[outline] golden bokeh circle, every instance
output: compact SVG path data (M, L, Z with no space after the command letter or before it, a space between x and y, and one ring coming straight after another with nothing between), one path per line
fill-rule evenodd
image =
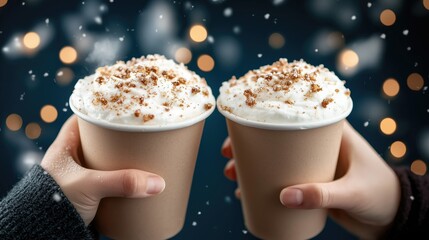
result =
M198 66L202 71L207 72L211 71L214 68L215 64L214 59L210 56L206 54L205 54L203 55L202 55L198 58L197 63Z
M25 47L29 49L33 49L37 48L40 44L41 40L39 34L38 34L35 32L29 32L25 34L23 38L23 43Z
M339 56L340 56L340 63L344 66L349 68L353 68L357 66L359 62L359 58L358 54L354 51L350 49L346 49L342 51L341 52Z
M429 0L423 0L423 5L428 11L429 9Z
M407 85L411 90L418 91L422 89L424 85L424 80L422 76L418 73L411 73L407 78Z
M391 154L396 158L401 158L406 154L407 148L405 144L401 141L395 141L395 142L391 144L390 149Z
M417 159L418 160L414 160L411 164L410 169L414 174L422 176L426 174L427 170L427 165L424 161Z
M6 5L8 1L9 0L0 0L0 7L2 7Z
M386 9L382 11L380 15L380 20L383 25L387 26L391 26L395 23L396 19L396 15L395 12L390 9Z
M69 46L65 46L60 50L59 57L62 62L66 64L70 64L74 63L77 59L77 52L73 47Z
M400 87L400 86L397 80L393 78L389 78L385 80L382 87L383 91L384 94L389 97L393 97L397 95L399 93Z
M30 123L26 126L25 131L26 136L30 139L36 139L40 137L41 133L41 129L40 124L32 122L34 123Z
M17 130L21 129L23 122L21 116L17 114L13 113L6 118L6 126L9 130L14 131L19 131Z
M58 112L56 108L54 106L50 105L44 105L40 111L40 116L43 121L47 123L51 123L55 121L56 120L58 116Z
M385 118L380 122L380 126L379 126L382 133L386 135L390 135L394 133L396 131L397 125L395 120L391 118Z
M177 49L175 53L175 58L177 62L186 64L190 62L192 58L192 54L190 50L188 48L182 47L178 49Z
M208 34L206 29L204 26L200 25L195 25L193 26L192 26L189 32L190 37L193 41L198 42L202 42L205 40L206 40Z
M285 43L285 39L282 34L275 32L270 35L268 41L270 46L275 49L279 49L283 47Z
M57 84L62 85L67 85L71 82L74 77L74 71L67 67L63 67L59 69L56 74L56 80Z

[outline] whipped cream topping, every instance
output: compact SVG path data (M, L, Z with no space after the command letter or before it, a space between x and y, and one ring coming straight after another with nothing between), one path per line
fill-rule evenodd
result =
M350 95L350 90L344 86L345 81L340 80L337 76L322 65L316 66L311 65L302 60L290 62L284 58L282 58L270 65L267 65L248 72L243 76L239 78L233 77L229 81L223 82L220 88L220 94L218 98L218 106L221 111L225 111L242 118L255 121L280 124L283 123L304 123L315 122L328 119L333 118L350 110L352 103Z
M127 62L119 61L112 65L98 68L95 73L80 80L76 83L70 101L75 109L92 118L114 123L137 125L162 125L184 121L200 115L206 111L211 110L215 105L215 100L211 90L204 78L202 78L182 64L178 64L162 55L149 55L138 58L133 58Z

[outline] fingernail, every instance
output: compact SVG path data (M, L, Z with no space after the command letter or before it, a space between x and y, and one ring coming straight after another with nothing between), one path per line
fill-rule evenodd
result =
M146 193L149 194L156 194L160 193L164 190L165 186L165 182L163 178L156 176L149 176L147 180L147 186Z
M299 189L293 188L289 188L291 189L287 189L283 190L280 196L280 200L283 205L287 207L296 207L302 204L303 200L303 192Z

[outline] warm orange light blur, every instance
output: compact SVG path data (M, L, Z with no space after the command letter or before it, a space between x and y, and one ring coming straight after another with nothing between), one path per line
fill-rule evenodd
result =
M396 158L401 158L405 155L407 150L406 146L403 142L399 141L395 141L390 147L390 151L393 157L394 156Z
M211 56L204 54L206 55L202 55L198 58L197 63L198 67L203 71L207 72L211 71L214 67L215 63L214 60Z
M407 78L407 85L411 90L418 91L422 89L424 85L424 80L422 76L418 73L411 73Z
M37 48L40 44L40 36L35 32L29 32L25 34L23 38L23 43L25 47L29 49L33 49Z
M0 7L2 7L6 5L8 1L9 0L0 0Z
M22 119L20 115L16 114L10 114L6 119L6 125L9 130L14 131L18 131L22 126Z
M400 86L397 80L392 78L388 78L390 79L385 80L382 87L383 91L383 93L389 97L393 97L395 96L399 93L400 87Z
M41 128L39 124L37 123L30 123L26 126L25 131L25 133L28 138L31 139L36 139L40 137L41 133Z
M396 20L396 15L393 11L389 9L386 9L382 11L380 15L380 20L382 24L386 26L390 26L394 24Z
M269 37L269 44L272 48L277 49L279 49L283 47L285 43L285 40L282 34L278 33L272 33Z
M390 118L384 118L380 123L380 130L386 135L390 135L394 133L396 131L397 125L394 119Z
M43 121L47 123L51 123L55 121L57 119L58 113L55 107L51 105L45 105L40 111L40 115Z
M56 76L56 82L60 85L67 85L71 82L74 77L74 73L71 69L67 67L63 67L58 70Z
M190 30L189 34L192 40L196 42L203 42L207 37L207 31L205 27L201 25L194 25Z
M427 170L427 165L424 161L420 160L416 160L412 162L410 169L414 174L422 176L426 174Z
M359 57L356 52L350 49L346 49L342 51L339 56L340 58L340 62L343 66L351 68L356 67L359 62Z
M423 5L428 11L429 9L429 0L423 0Z
M67 47L63 47L60 52L59 55L61 61L66 64L70 64L76 61L77 57L77 52L74 48L70 46L65 46Z
M175 57L176 61L180 63L180 62L186 64L190 62L192 58L192 54L190 50L188 48L182 47L178 49L177 49L175 53Z

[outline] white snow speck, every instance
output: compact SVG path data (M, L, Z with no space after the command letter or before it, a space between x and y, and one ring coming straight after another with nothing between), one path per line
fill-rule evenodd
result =
M385 39L386 39L386 33L385 35L384 33L380 35L380 38Z
M364 124L364 127L368 127L369 125L369 121L365 121L367 122L364 122L363 126Z
M209 43L213 44L215 41L213 36L209 35L207 39Z
M243 234L247 234L249 232L247 230L243 229L242 232Z
M242 31L241 30L240 26L234 26L233 31L235 34L238 34Z
M232 16L233 12L233 9L230 7L226 8L225 8L223 12L223 13L225 17L229 17Z
M161 14L159 17L159 19L163 19L163 15Z
M352 21L356 20L356 16L354 14L352 17L351 15L351 20L354 20Z
M195 221L193 221L192 224L192 226L195 226L193 227L197 226L197 222Z
M414 198L415 200L414 196L411 195L410 198L413 202Z
M317 48L313 51L318 52L319 50Z
M62 110L63 112L67 112L67 108L63 108Z
M403 30L402 34L403 32L403 35L407 36L409 34L409 30L408 29L404 29L406 30Z
M29 74L31 75L33 72L32 70L29 70L28 73Z
M62 198L61 197L59 193L54 193L52 196L53 200L57 202L61 201Z
M43 75L44 77L48 77L49 75L48 71L47 73L46 71Z
M203 212L199 211L198 210L197 215L201 215L202 213Z
M208 201L206 201L206 205L210 205L210 202Z
M121 36L123 37L119 37L119 41L123 42L125 37L126 36Z
M79 30L82 30L82 25L80 25L79 28Z
M20 101L23 101L24 100L25 92L21 94L20 97Z
M46 24L49 24L50 21L49 18L46 18L45 21Z
M264 17L267 21L270 17L270 14L268 13L267 12L264 16Z
M409 45L407 48L407 51L410 51L411 49L411 47Z
M258 53L257 56L259 58L261 58L263 55L264 54Z
M63 74L63 71L59 71L57 74L57 76L63 76L64 72Z
M367 5L368 8L372 7L372 3L370 2L368 2Z
M280 4L284 3L284 0L273 0L273 5L276 6L280 5Z
M102 24L102 20L100 16L96 16L94 19L94 21L98 24Z

